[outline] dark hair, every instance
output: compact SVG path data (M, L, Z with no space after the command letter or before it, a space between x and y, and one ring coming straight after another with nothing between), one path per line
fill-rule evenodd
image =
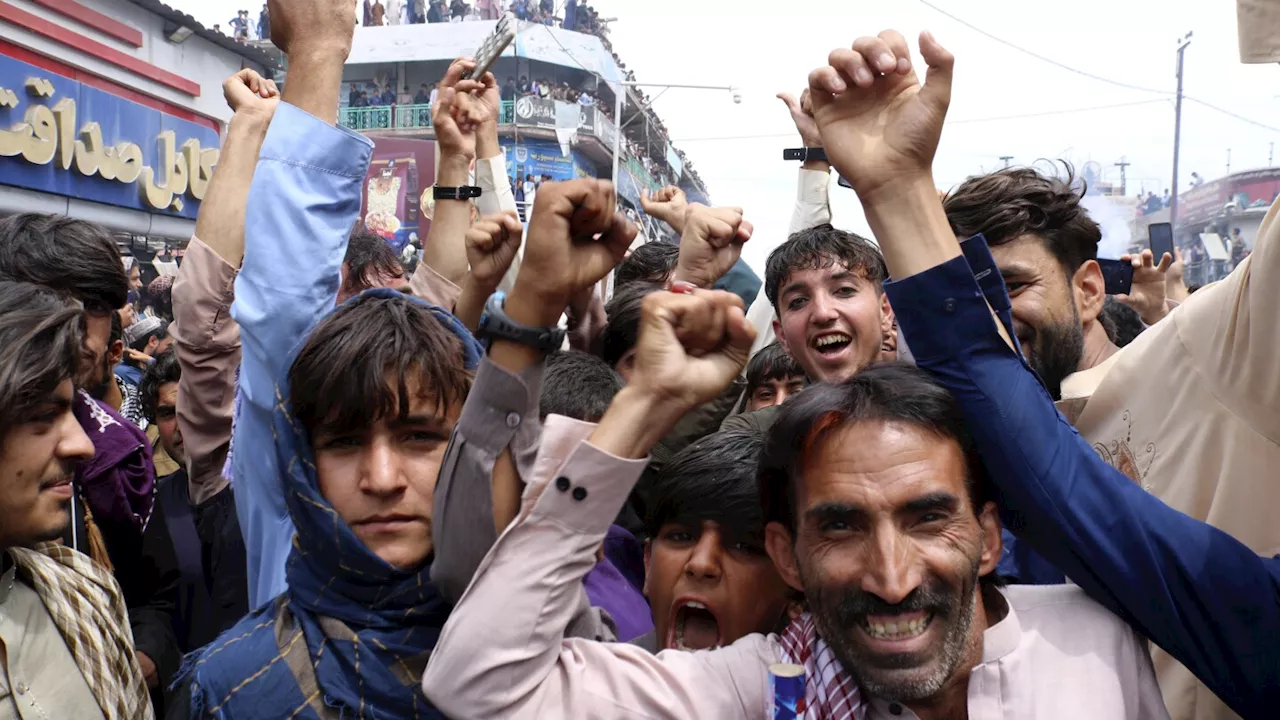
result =
M180 382L181 368L174 349L170 348L155 358L153 363L145 370L138 386L139 397L145 418L155 423L160 389L163 384Z
M132 350L140 351L144 350L149 341L154 337L158 340L162 340L168 335L169 327L169 322L161 319L159 327L135 339L129 346Z
M79 305L68 296L35 284L0 280L0 440L13 429L29 421L32 413L51 399L62 382L74 378L79 368L83 338L84 315Z
M745 534L763 536L765 521L756 484L757 467L764 445L764 436L756 430L740 429L718 432L705 436L674 455L656 475L647 492L651 501L645 519L646 532L654 538L667 523L697 526L707 519Z
M887 267L879 248L871 241L857 234L838 230L829 224L822 224L793 234L770 254L766 264L765 283L766 296L778 315L778 298L781 287L794 272L832 267L837 263L862 276L879 291L888 274Z
M599 422L615 396L623 387L623 380L609 365L599 358L583 352L573 350L552 353L547 357L540 399L540 414L544 418L550 413L588 422Z
M633 250L630 254L616 269L614 278L615 290L633 282L642 281L653 283L666 283L676 267L679 255L679 246L666 242L657 241L644 244Z
M803 474L805 461L814 448L831 432L858 422L896 422L916 427L957 443L967 459L968 471L967 485L974 512L978 513L990 496L985 468L977 454L959 406L954 397L925 371L906 363L893 362L867 366L842 384L816 384L782 405L768 436L760 465L759 483L766 522L779 522L794 534L797 520L796 482Z
M746 392L749 396L758 387L767 381L778 380L796 376L806 377L806 373L800 365L775 341L752 356L745 368L745 377L747 384Z
M349 237L347 249L344 259L346 271L344 278L344 291L353 295L373 287L373 279L380 275L403 277L404 270L396 254L385 240L368 229L362 221L356 224Z
M1100 318L1113 343L1120 347L1125 347L1137 337L1146 327L1137 311L1131 307L1119 302L1112 296L1106 296Z
M419 302L397 294L394 298L366 293L343 304L321 322L309 336L288 372L292 411L312 435L321 429L338 434L369 429L379 418L406 417L410 406L409 381L420 380L419 392L433 396L441 409L465 398L470 385L460 340Z
M80 301L86 310L96 313L103 313L124 307L128 298L129 280L120 254L108 231L99 225L58 215L27 213L0 219L0 277L44 286L69 295Z
M615 367L625 354L637 344L643 298L649 294L661 290L664 286L658 284L636 281L618 289L605 307L607 319L601 338L601 357L611 367Z
M1204 285L1197 283L1193 283L1187 285L1188 294L1193 294L1197 291L1201 289Z
M1065 177L1050 176L1030 167L1004 169L987 175L970 178L945 197L944 208L953 231L957 236L965 238L982 233L990 246L1001 245L1031 233L1041 238L1069 277L1088 260L1096 259L1102 231L1080 202L1086 191L1084 184L1076 189L1072 166L1064 161Z

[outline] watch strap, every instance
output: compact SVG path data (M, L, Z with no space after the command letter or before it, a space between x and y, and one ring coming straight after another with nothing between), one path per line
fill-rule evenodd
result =
M533 348L547 354L560 349L566 335L566 330L560 327L538 328L527 327L511 320L504 310L505 294L500 292L493 294L487 302L475 336L488 346L495 339L505 340Z
M481 197L482 191L480 187L474 186L465 186L449 187L436 185L433 189L433 196L435 200L464 200Z

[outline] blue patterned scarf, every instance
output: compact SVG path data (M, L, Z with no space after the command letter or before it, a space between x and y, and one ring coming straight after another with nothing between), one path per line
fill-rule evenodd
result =
M231 720L237 718L360 718L365 719L444 718L421 694L421 676L451 608L431 584L429 563L415 571L396 570L367 549L319 491L311 444L288 406L289 388L284 380L277 385L277 408L274 415L275 448L285 475L287 505L297 532L287 563L288 591L250 615L190 659L184 674L192 678L193 716ZM462 324L447 311L416 299L462 341L466 368L473 371L480 361L481 347ZM393 290L370 290L370 294L388 297L400 295Z

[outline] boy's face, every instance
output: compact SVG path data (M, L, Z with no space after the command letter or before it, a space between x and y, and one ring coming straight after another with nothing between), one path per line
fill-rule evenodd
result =
M893 315L885 295L857 269L851 270L841 263L837 262L828 267L792 271L779 285L774 332L783 347L814 381L843 382L877 359L886 333L893 331Z
M72 479L76 465L93 457L94 446L73 415L74 389L69 379L62 383L44 405L36 408L23 424L9 429L0 446L0 525L0 548L30 546L36 543L54 540L61 536L70 521L70 505L73 493Z
M788 606L789 590L764 549L762 533L754 537L727 529L712 521L704 521L699 525L688 526L674 522L665 524L645 546L646 583L645 594L651 605L660 649L698 650L726 646L751 633L769 633L776 629Z
M766 379L754 387L748 400L747 411L752 412L768 407L782 404L791 396L803 390L806 384L806 378L802 376L787 376L782 378Z
M338 435L319 430L312 437L319 490L362 542L375 554L397 569L410 570L421 566L433 552L431 529L434 492L440 467L453 428L461 411L461 401L442 409L431 394L422 392L419 381L410 377L407 384L408 408L400 417L380 418L368 429Z

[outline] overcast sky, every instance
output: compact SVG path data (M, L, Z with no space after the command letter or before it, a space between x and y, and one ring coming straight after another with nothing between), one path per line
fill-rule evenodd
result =
M866 0L594 0L603 17L617 17L610 32L616 51L641 82L741 86L744 102L736 106L728 93L672 89L654 107L709 187L714 203L741 205L758 230L744 255L762 275L764 256L785 236L795 195L796 165L781 160L781 149L800 144L786 109L774 96L778 91L800 92L809 71L823 63L830 50L886 28L902 30L914 47L919 31L929 29L957 58L953 101L934 173L940 187L951 187L968 176L1001 167L1004 154L1023 164L1050 157L1102 164L1106 180L1120 181L1115 162L1127 158L1129 194L1145 189L1163 192L1172 177L1176 40L1190 29L1195 35L1186 55L1185 93L1191 97L1265 125L1280 129L1280 69L1272 65L1250 66L1239 64L1234 0L1075 0L1071 3L1019 0L927 0L873 1ZM1188 100L1183 109L1181 183L1184 189L1192 170L1211 180L1226 173L1229 150L1231 171L1267 166L1271 142L1280 141L1280 131L1251 124ZM169 0L207 24L225 23L249 0ZM836 226L866 233L866 224L852 192L831 183ZM1005 45L982 32L1079 71L1162 93L1132 89L1085 77ZM249 7L256 20L259 2Z

